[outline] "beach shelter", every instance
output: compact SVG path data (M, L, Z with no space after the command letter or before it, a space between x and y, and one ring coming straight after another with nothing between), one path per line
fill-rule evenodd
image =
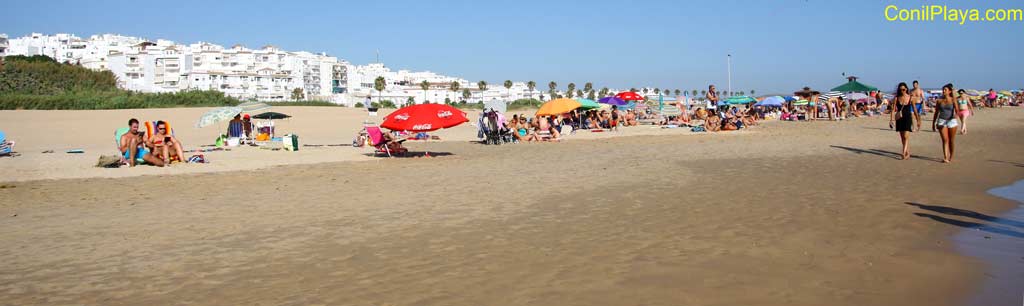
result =
M581 104L580 109L587 110L600 108L600 105L595 101L588 99L582 98L578 98L577 101Z
M846 83L831 89L831 91L836 91L844 93L855 92L866 92L875 91L879 90L875 87L858 82L855 77L848 77L849 81Z
M642 96L634 92L630 92L626 91L628 92L622 92L615 95L615 97L616 97L625 101L641 101L645 100Z
M548 101L541 106L536 113L536 115L543 116L560 115L581 107L583 105L578 101L573 99L565 98L561 98Z
M626 105L628 102L624 100L614 96L610 97L607 97L599 99L598 102L600 103L612 105Z
M199 119L195 125L196 128L202 128L223 121L229 120L243 111L242 108L236 107L220 107L207 112L202 115Z
M418 104L401 108L384 117L380 126L395 131L422 132L426 132L453 127L469 121L465 113L458 109L448 105L442 104Z

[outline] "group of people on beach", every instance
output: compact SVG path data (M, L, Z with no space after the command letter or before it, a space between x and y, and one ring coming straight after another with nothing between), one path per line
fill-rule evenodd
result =
M163 121L157 121L153 132L149 135L145 132L139 130L140 123L137 119L133 118L128 121L129 130L120 137L119 142L119 149L124 163L132 167L136 165L139 160L143 161L148 164L161 167L170 165L172 161L181 161L183 154L182 144L169 130L168 124Z
M971 104L971 99L963 89L955 91L952 84L947 84L942 87L941 96L934 101L934 112L932 120L932 131L938 132L942 140L943 158L943 163L952 163L955 150L955 140L957 133L967 134L965 119L971 115L973 108ZM921 115L925 114L924 103L924 92L918 87L918 83L915 79L913 91L905 83L901 82L897 86L889 121L890 128L894 128L899 133L902 145L902 152L901 159L905 160L911 157L909 137L910 133L921 129Z

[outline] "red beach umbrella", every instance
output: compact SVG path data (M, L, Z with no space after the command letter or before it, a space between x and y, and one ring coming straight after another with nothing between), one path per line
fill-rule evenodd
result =
M426 132L453 127L469 121L465 113L458 109L448 105L442 104L418 104L399 109L384 117L381 127L395 131Z
M618 93L615 97L627 101L643 101L644 99L642 96L634 92L620 92L622 93Z

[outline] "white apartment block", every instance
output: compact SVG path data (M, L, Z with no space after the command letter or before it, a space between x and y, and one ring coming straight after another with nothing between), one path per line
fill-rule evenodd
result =
M540 98L546 92L539 88L530 91L524 82L515 82L511 89L505 89L501 83L489 83L487 90L480 90L476 82L426 71L392 70L379 63L358 66L322 53L284 51L269 45L254 50L238 44L229 48L202 42L186 45L167 40L155 40L111 34L93 35L86 40L71 34L42 35L38 32L27 36L7 40L0 37L0 52L6 48L7 55L46 55L60 62L76 64L95 70L108 70L116 75L120 88L142 92L174 92L184 90L217 90L235 98L268 101L292 100L293 92L301 91L301 99L330 101L351 106L370 97L371 101L388 100L400 105L410 100L416 103L454 101L482 102L496 99L508 101L529 97ZM377 92L373 87L376 77L384 77L388 85L383 92ZM459 83L459 91L450 91L451 82ZM466 100L463 96L464 89L469 89L471 97ZM426 80L430 87L424 91L420 84Z
M4 34L0 33L0 57L6 56L7 52L7 50L9 47L8 37L7 34Z

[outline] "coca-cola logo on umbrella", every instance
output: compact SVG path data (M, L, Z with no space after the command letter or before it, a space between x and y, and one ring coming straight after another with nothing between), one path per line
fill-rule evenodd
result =
M397 120L407 120L411 117L407 114L409 113L401 113L403 114L399 114L394 117Z
M412 130L429 130L432 128L432 124L417 124L412 127Z
M447 110L442 110L437 113L437 116L440 118L446 118L452 116L452 112Z

